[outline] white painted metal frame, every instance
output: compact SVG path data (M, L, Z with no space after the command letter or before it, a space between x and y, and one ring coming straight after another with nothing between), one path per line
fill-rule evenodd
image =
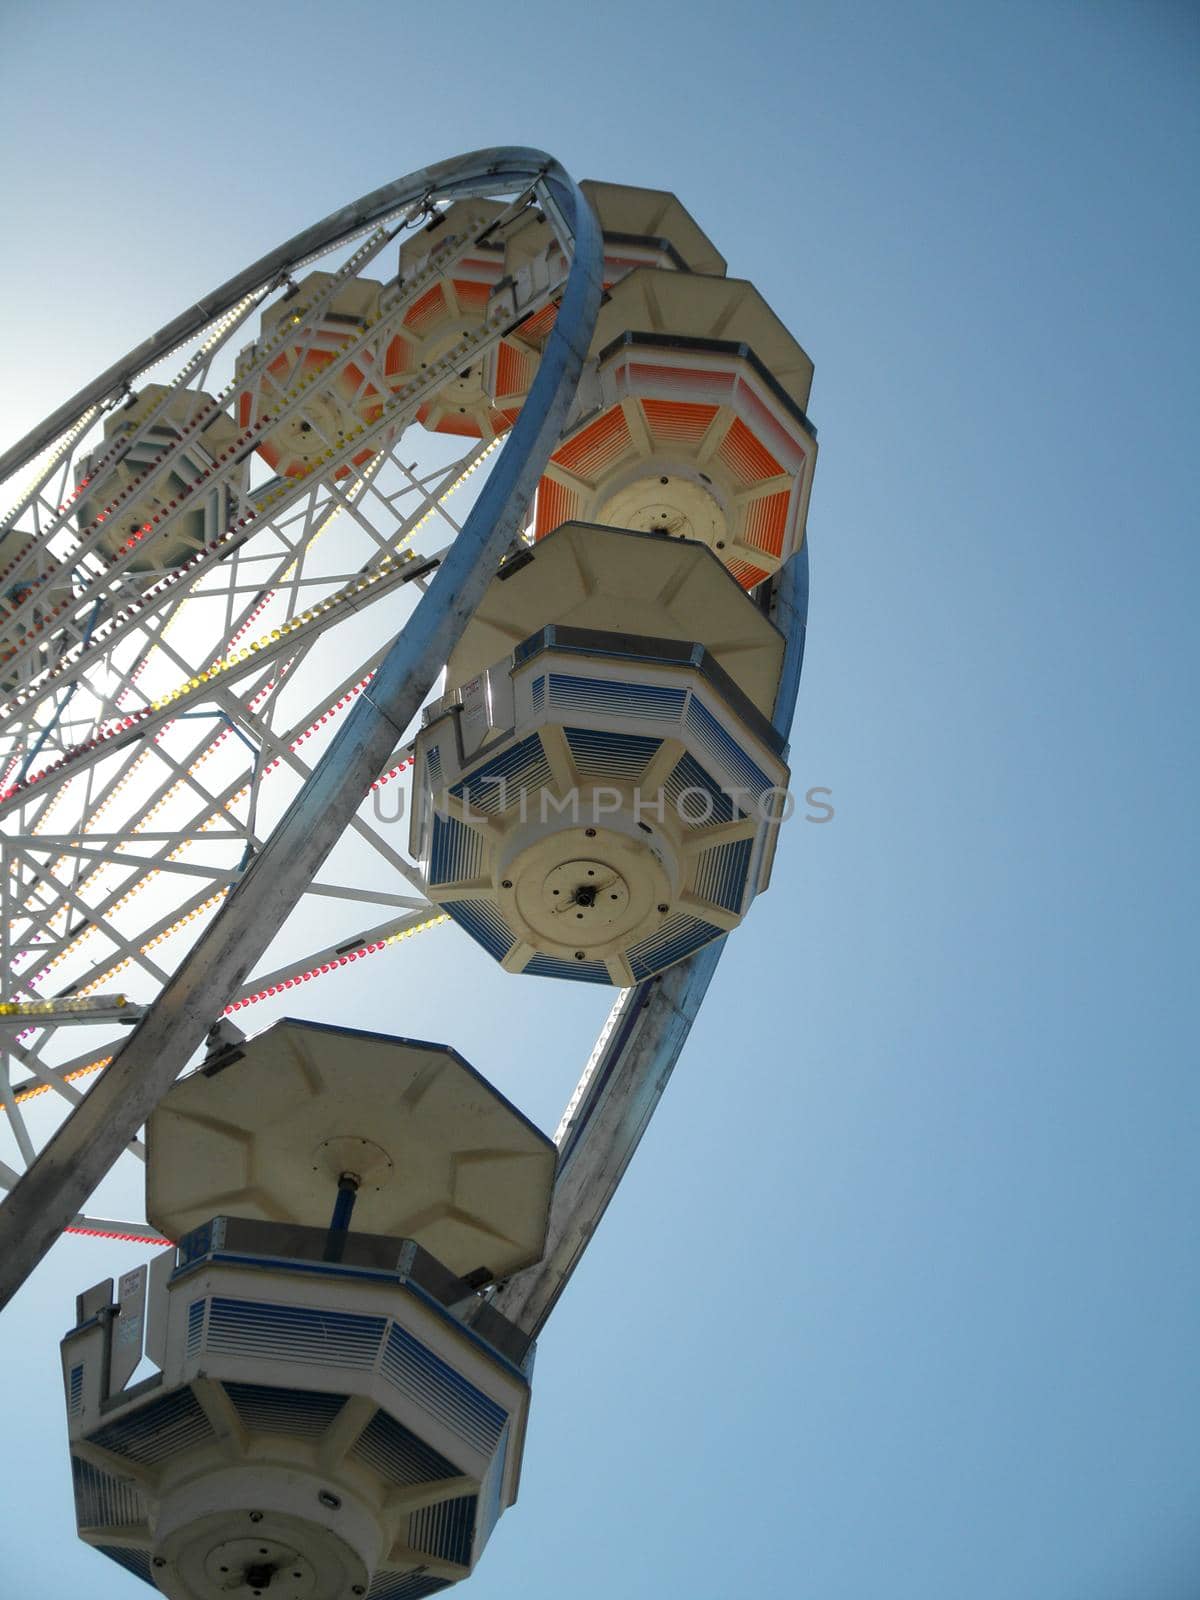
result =
M462 456L420 476L399 456L403 416L387 421L381 451L352 484L328 479L285 486L271 517L255 516L253 545L231 539L222 560L202 556L182 580L154 580L151 604L87 640L69 616L53 638L67 658L37 678L1 720L10 789L0 801L0 896L3 900L0 963L9 996L37 1005L47 988L79 994L131 971L158 989L168 974L146 952L174 937L173 955L187 947L187 923L212 913L262 840L255 825L261 780L274 770L304 781L312 769L300 747L359 692L383 655L386 639L333 691L327 682L288 698L300 668L322 634L404 589L424 590L442 554L402 561L398 554L425 521L452 539L460 529L442 502L492 448L469 440ZM409 879L413 894L386 898L360 884L309 884L308 891L376 909L383 898L403 913L382 927L358 928L336 946L335 960L404 936L433 917L419 873L386 835L358 816L350 824L389 869ZM32 518L40 538L6 575L10 586L43 547L71 525L70 467L87 434L75 429L6 525ZM111 611L137 589L137 580L90 557L98 529L70 554L90 588L73 603L78 623L98 596ZM66 1094L52 1020L10 1052L24 1065L45 1068L0 1092L17 1103L41 1082ZM319 532L338 513L362 537L355 570L309 577L305 564ZM208 382L214 359L270 285L241 299L185 365L172 391ZM197 888L129 931L126 903L149 883L196 878ZM210 664L245 632L272 595L274 632L223 663L219 689L207 682ZM171 664L180 684L197 690L155 705L138 678L152 659ZM376 229L312 306L325 304L351 271L367 266L397 229ZM165 412L168 395L129 440L99 454L102 470L91 469L90 492ZM244 769L222 787L204 782L221 745L242 741ZM329 954L317 949L296 959L287 975L265 974L254 992L314 970ZM83 714L51 712L52 701L79 688ZM16 1104L9 1123L27 1160L32 1144ZM193 619L202 608L209 626L166 636L185 611ZM396 297L394 315L429 285L427 272ZM249 795L244 826L227 809L240 784ZM30 751L38 754L32 782L10 784L15 770L28 767ZM186 730L192 717L193 739L172 749L164 734ZM442 234L438 276L457 258ZM170 830L153 827L175 794ZM119 834L100 833L105 812L122 823ZM60 767L38 779L36 766L56 756ZM424 198L403 220L424 221ZM106 896L99 893L100 864L109 868ZM248 511L243 472L237 510ZM204 844L211 861L197 865L197 846ZM83 1069L109 1059L93 1050Z
M492 447L477 440L443 469L418 474L401 459L404 425L443 374L426 377L373 428L379 453L352 481L331 476L362 444L348 445L314 477L284 488L267 516L244 475L234 483L235 530L197 555L181 581L131 572L132 555L111 564L97 555L101 529L71 551L81 576L66 615L55 618L51 659L44 639L29 640L3 670L30 675L0 722L0 885L4 913L0 968L18 1000L45 997L35 973L48 961L73 974L72 992L109 988L125 969L160 991L124 1047L63 1057L55 1018L24 1040L3 1028L9 1047L0 1092L26 1171L0 1166L0 1303L4 1303L64 1227L150 1238L146 1225L82 1218L79 1208L136 1131L221 1011L406 935L436 919L416 868L357 812L364 790L379 780L511 537L567 413L599 300L599 245L593 218L568 177L541 152L498 150L442 164L364 198L274 252L153 337L0 458L0 479L43 451L42 471L4 526L31 526L38 542L2 580L10 587L71 521L72 465L92 426L148 365L211 328L173 386L205 389L219 354L266 299L306 263L366 232L312 312L440 200L507 193L541 204L573 257L561 311L532 395L462 529L441 502ZM559 1129L561 1156L547 1259L500 1290L496 1302L527 1329L542 1326L621 1177L670 1073L719 958L720 943L658 979L621 994ZM341 619L430 588L391 646L384 641L333 693L303 688L289 698L325 633ZM386 911L389 916L269 974L246 975L303 893ZM790 643L775 723L789 726L802 652L807 567L803 553L775 583L776 618ZM413 887L411 896L319 879L321 864L346 828ZM315 573L310 558L314 541L337 513L362 544L354 571ZM21 1115L21 1100L45 1088L76 1108L40 1154ZM264 777L289 771L300 792L272 832L257 822ZM149 954L193 919L209 920L182 973ZM152 879L172 884L155 916L121 920L132 896ZM154 696L141 686L151 656L174 667L181 692ZM440 526L447 548L405 559L400 550L423 524ZM351 709L315 764L300 751L327 717ZM268 603L275 637L244 645ZM328 373L365 352L366 334L342 349ZM86 1097L72 1080L112 1060ZM30 778L51 761L62 763L44 778L12 785L23 764ZM109 473L136 440L100 458ZM166 398L137 431L143 438L167 406ZM226 809L240 792L246 804L241 823ZM0 595L0 626L15 607Z
M252 285L236 280L195 313L160 336L71 404L83 410L125 387L153 354L244 301L254 284L271 284L309 249L326 248L370 220L424 212L437 200L512 192L535 195L571 256L561 307L530 395L482 492L441 562L429 590L385 653L328 747L268 838L250 852L219 913L174 975L158 969L143 944L136 956L165 982L161 992L86 1097L32 1160L0 1209L0 1304L5 1303L125 1148L305 892L403 737L467 622L501 553L520 531L526 506L564 424L593 329L600 296L600 240L595 220L571 179L540 151L489 151L416 174L343 213L284 249L288 260L251 269ZM104 533L97 526L74 553L83 576L65 617L56 618L60 663L48 675L62 691L81 678L79 658L130 622L119 615L93 634L94 617L143 548L123 553L105 572L91 573L86 560ZM18 849L18 880L44 915L91 916L92 908L61 880L46 895L44 874ZM383 404L381 422L396 423L453 369L449 358ZM362 448L350 440L328 453L305 510L300 539L309 539L321 521L322 481ZM69 514L69 502L47 500L44 484L27 503L43 548ZM212 567L238 544L240 529L258 517L247 493L227 537L212 539L194 565ZM7 661L8 671L40 667L41 642L30 637ZM343 270L356 270L387 243L387 231L378 227ZM198 484L183 493L147 544L163 533L204 490ZM123 964L135 954L110 917L103 928ZM212 699L234 727L245 709L222 689ZM259 723L259 756L282 757L282 745ZM27 450L42 446L58 425L51 421L27 441ZM299 564L299 542L283 538L284 557ZM335 366L366 341L360 337L345 348ZM45 694L44 677L23 705ZM34 558L21 557L10 579ZM380 540L391 559L391 539Z

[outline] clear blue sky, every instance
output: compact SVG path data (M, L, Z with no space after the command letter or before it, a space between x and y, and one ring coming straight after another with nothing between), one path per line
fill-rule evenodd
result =
M813 355L821 452L811 517L811 644L793 743L797 783L832 787L837 817L824 828L790 823L771 891L731 943L683 1062L616 1203L541 1343L523 1488L469 1590L474 1600L676 1596L699 1600L1193 1600L1200 1592L1200 1415L1195 891L1196 323L1200 20L1186 3L826 4L544 6L22 4L0 15L5 389L0 434L11 438L136 340L265 249L344 201L432 159L494 142L542 144L578 175L673 188ZM550 983L502 977L452 928L305 992L301 1014L451 1041L551 1130L603 1009ZM0 1595L132 1597L135 1582L74 1543L56 1345L76 1290L139 1257L78 1240L63 1242L0 1326L7 1381Z

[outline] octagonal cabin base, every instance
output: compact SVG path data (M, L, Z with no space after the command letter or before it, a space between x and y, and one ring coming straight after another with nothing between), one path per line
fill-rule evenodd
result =
M541 539L566 520L576 519L691 539L708 545L744 588L752 588L778 569L802 544L816 452L815 433L804 411L811 381L812 364L749 282L641 268L624 277L602 306L571 424L550 459L538 489L534 514L534 538Z
M503 661L435 704L417 741L412 846L426 870L429 895L507 970L626 986L661 972L737 925L767 881L788 777L780 736L708 651L696 642L611 633L554 625L540 630Z
M501 1512L515 1500L529 1400L532 1343L413 1241L351 1234L340 1263L323 1260L326 1230L218 1217L122 1281L115 1302L110 1281L83 1295L62 1349L78 1530L83 1540L173 1600L228 1600L229 1595L284 1600L405 1600L436 1593L471 1573ZM144 1325L146 1353L160 1370L136 1385L123 1387L140 1352Z

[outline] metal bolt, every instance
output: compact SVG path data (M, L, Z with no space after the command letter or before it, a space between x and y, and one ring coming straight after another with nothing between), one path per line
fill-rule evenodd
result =
M596 837L596 829L590 827L585 830L585 837Z
M248 1514L251 1521L256 1523L262 1520L263 1514L259 1511L252 1511Z
M365 1595L366 1591L364 1587L356 1584L352 1586L352 1593L357 1596Z
M667 913L669 909L668 903L660 903L657 907L658 913Z
M153 1566L157 1568L165 1567L166 1563L165 1558L159 1557L153 1557Z
M575 951L575 959L582 961L582 960L586 959L586 953L583 951Z
M502 881L502 888L509 889L512 887L512 879L506 879Z

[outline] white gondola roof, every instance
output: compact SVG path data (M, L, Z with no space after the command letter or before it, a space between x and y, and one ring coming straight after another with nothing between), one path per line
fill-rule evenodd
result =
M150 1118L147 1129L147 1217L173 1239L220 1213L320 1227L329 1224L339 1175L351 1171L361 1179L353 1220L355 1230L415 1239L460 1276L484 1268L499 1278L541 1258L556 1156L554 1144L449 1047L286 1018L246 1043L216 1073L196 1072L177 1083Z

